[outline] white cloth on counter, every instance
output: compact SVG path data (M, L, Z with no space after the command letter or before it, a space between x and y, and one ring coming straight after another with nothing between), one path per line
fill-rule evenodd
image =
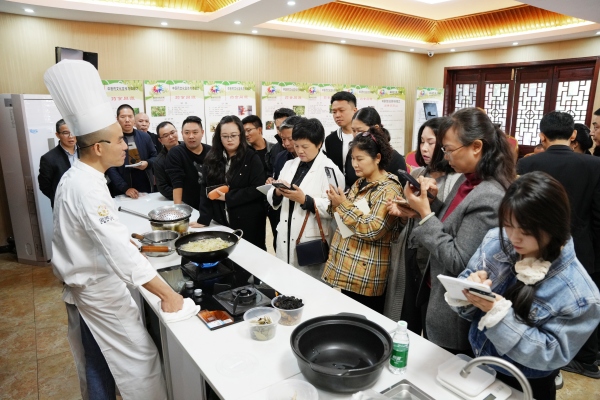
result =
M162 311L161 304L161 300L159 300L157 305L161 319L166 323L182 321L190 318L198 314L201 308L200 306L195 304L193 300L189 298L185 298L183 304L183 308L179 311L173 313L169 313Z

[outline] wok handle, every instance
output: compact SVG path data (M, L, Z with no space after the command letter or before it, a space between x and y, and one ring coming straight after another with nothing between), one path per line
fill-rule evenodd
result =
M136 233L133 233L132 232L131 237L139 240L142 241L144 240L144 236Z
M238 237L238 242L240 241L243 235L243 230L239 229L237 229L232 232L232 233ZM239 232L239 235L235 233L238 232Z
M141 252L168 252L172 250L168 247L170 246L158 246L144 245L146 246L141 246L140 249Z
M347 370L337 370L332 368L326 367L316 364L310 363L309 361L309 365L312 370L318 373L321 373L326 375L335 376L343 376L348 375L349 371Z
M144 218L148 220L152 220L151 219L148 215L132 210L127 209L120 206L119 205L118 211L124 212Z

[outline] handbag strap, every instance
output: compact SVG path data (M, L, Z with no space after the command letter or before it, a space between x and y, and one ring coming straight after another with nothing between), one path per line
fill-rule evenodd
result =
M323 242L326 242L326 240L322 227L320 216L317 208L315 204L315 215L319 229L321 237ZM310 213L311 212L307 210L305 218L302 226L300 232L296 241L296 245L299 244L307 223Z

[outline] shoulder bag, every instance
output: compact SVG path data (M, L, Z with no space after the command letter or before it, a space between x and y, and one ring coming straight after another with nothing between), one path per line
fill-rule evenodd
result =
M300 241L308 220L311 211L307 211L303 224L296 242L296 254L299 267L300 266L306 266L325 263L328 259L329 247L324 234L318 210L315 205L315 214L321 237L320 239L313 240L302 243Z

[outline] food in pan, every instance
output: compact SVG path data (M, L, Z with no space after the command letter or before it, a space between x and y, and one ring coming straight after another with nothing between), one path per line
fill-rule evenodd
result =
M209 252L221 250L230 247L235 243L226 241L220 238L208 238L189 242L180 246L180 250L191 252Z

